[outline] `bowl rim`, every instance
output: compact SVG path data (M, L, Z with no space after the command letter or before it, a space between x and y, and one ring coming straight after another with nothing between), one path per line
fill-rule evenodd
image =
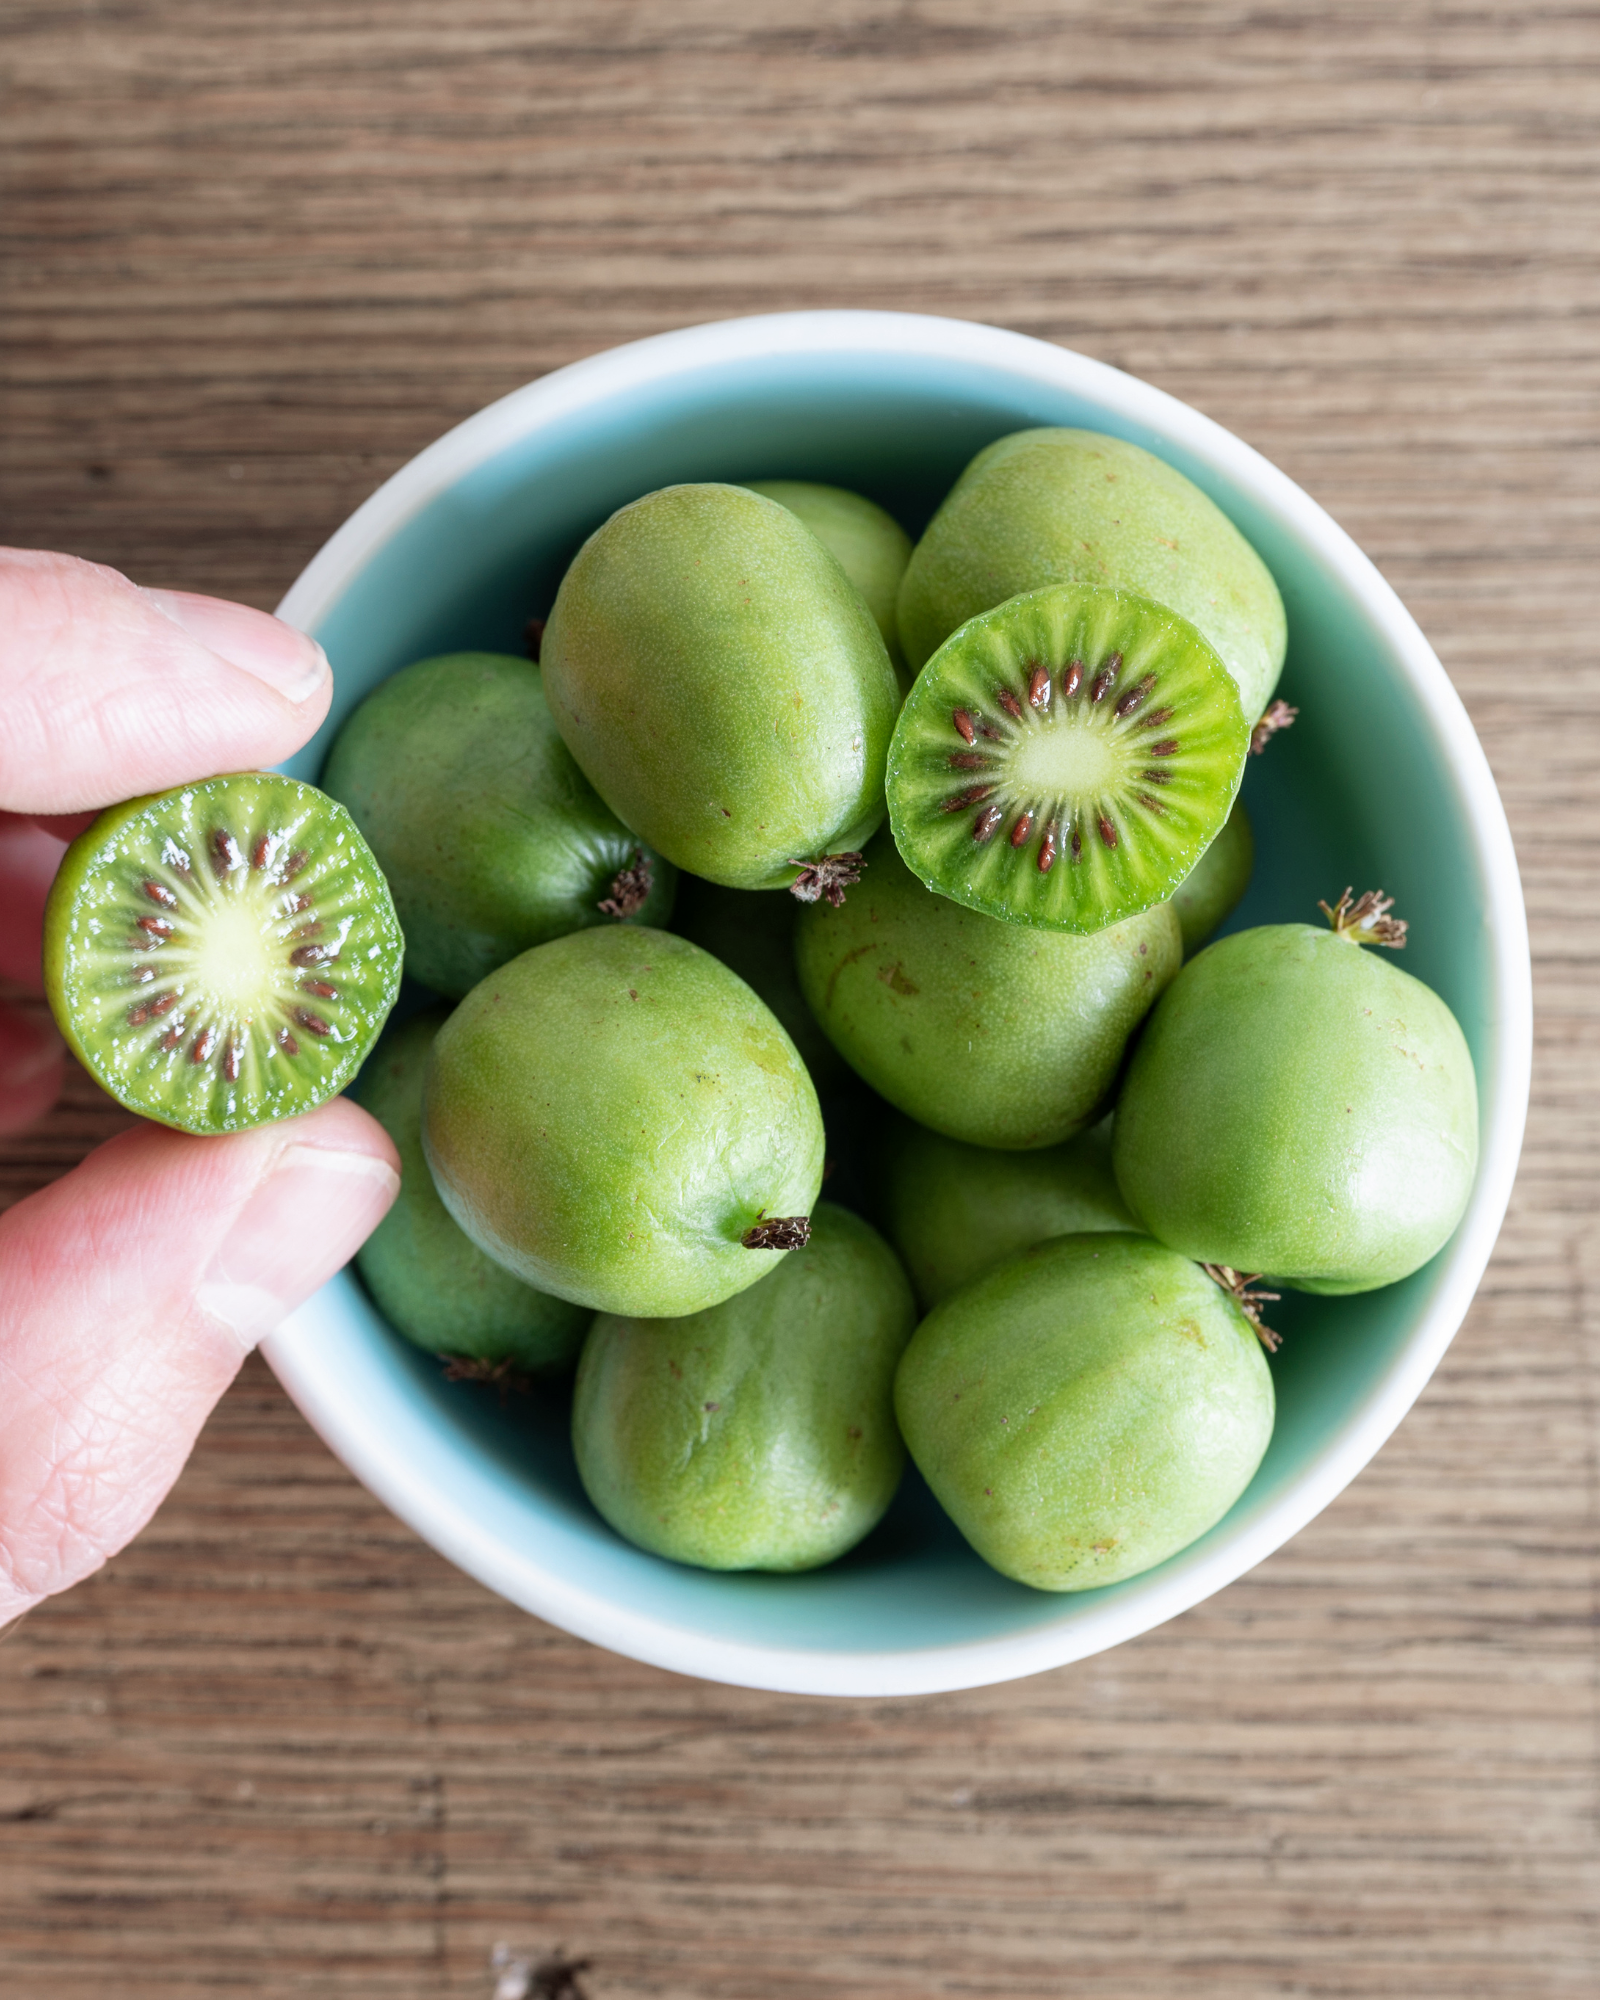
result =
M574 362L504 396L445 433L386 480L325 543L281 600L278 616L314 632L358 573L423 507L508 445L547 423L618 394L723 363L801 354L890 352L967 362L1081 395L1210 466L1296 534L1385 634L1457 797L1485 886L1492 989L1488 997L1490 1073L1482 1088L1483 1146L1472 1196L1428 1304L1403 1347L1341 1427L1277 1501L1181 1571L1162 1565L1086 1614L985 1640L854 1653L730 1640L635 1609L546 1573L529 1552L508 1547L447 1492L419 1487L412 1464L320 1368L312 1300L261 1345L266 1360L313 1428L364 1485L432 1546L488 1587L541 1618L620 1654L695 1677L770 1691L848 1696L914 1695L993 1684L1085 1658L1147 1631L1190 1608L1259 1563L1319 1514L1374 1456L1416 1400L1463 1320L1487 1265L1510 1199L1527 1114L1532 1058L1532 986L1525 907L1509 826L1488 763L1459 696L1419 627L1368 556L1295 482L1231 432L1164 391L1076 351L978 322L889 311L824 309L722 320L655 335Z

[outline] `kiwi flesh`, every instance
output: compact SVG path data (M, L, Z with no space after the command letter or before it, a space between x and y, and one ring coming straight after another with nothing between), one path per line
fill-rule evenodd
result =
M592 1316L586 1309L527 1286L479 1250L452 1219L436 1191L424 1154L421 1135L423 1087L433 1042L449 1013L436 1008L390 1030L363 1069L354 1094L394 1140L401 1162L401 1193L356 1257L359 1274L391 1326L412 1344L467 1367L468 1374L506 1369L522 1374L556 1374L574 1365Z
M47 991L61 1032L86 1068L126 1108L197 1135L238 1130L307 1111L345 1088L375 1041L398 993L405 944L384 877L345 808L315 788L279 774L255 772L217 778L113 806L69 847L47 901L44 956Z
M1284 664L1288 632L1282 599L1267 565L1222 510L1178 469L1131 442L1092 430L1040 428L1009 434L982 450L963 471L914 551L901 586L898 620L906 657L913 672L967 619L1015 595L1058 582L1109 584L1166 604L1194 624L1221 655L1238 683L1242 707L1252 723L1266 708Z
M346 720L327 760L322 783L349 808L385 871L407 941L407 974L437 992L456 999L519 952L579 929L623 922L663 925L671 912L676 872L621 822L599 798L561 739L545 699L539 666L514 656L465 651L416 661L384 681Z
M836 486L792 480L746 481L748 489L789 508L833 555L857 589L881 631L903 695L913 679L905 661L898 634L897 605L899 587L913 550L910 538L890 514L863 495Z
M927 887L986 914L1053 929L1089 934L1171 898L1223 824L1237 792L1251 736L1235 683L1215 651L1192 625L1158 603L1110 588L1061 584L1016 597L969 621L927 662L901 712L890 746L887 783L891 827L901 855Z
M1185 959L1193 956L1241 901L1248 887L1254 864L1253 831L1242 799L1236 799L1227 820L1171 899L1181 929Z
M1110 1118L1059 1146L1024 1154L965 1144L894 1116L881 1149L876 1208L886 1235L900 1254L924 1312L1009 1254L1063 1234L1136 1230L1138 1226L1117 1188L1112 1168Z

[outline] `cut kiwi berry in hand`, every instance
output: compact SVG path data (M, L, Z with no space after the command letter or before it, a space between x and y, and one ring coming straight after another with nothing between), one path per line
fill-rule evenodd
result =
M399 989L404 941L382 873L348 813L319 790L279 774L256 772L221 777L113 806L69 847L51 891L45 917L44 970L53 1014L70 1047L96 1080L129 1110L198 1135L234 1131L309 1110L345 1088L375 1041Z
M1187 620L1149 600L1110 588L1061 584L1019 596L967 622L928 660L904 706L890 746L887 786L891 828L902 857L929 888L988 915L1054 929L1088 934L1170 899L1224 823L1237 792L1251 736L1235 682L1215 651Z

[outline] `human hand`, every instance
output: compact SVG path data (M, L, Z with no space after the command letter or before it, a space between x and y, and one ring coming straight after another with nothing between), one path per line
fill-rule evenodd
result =
M142 1124L104 1144L69 1174L0 1215L0 1624L89 1574L143 1527L175 1479L205 1418L254 1344L349 1258L386 1211L398 1188L397 1156L380 1126L350 1102L339 1098L292 1121L209 1139ZM332 681L320 647L264 612L184 593L141 590L112 570L38 551L0 550L0 975L39 991L43 903L64 843L109 803L227 771L274 765L308 740L327 713ZM0 1135L31 1123L55 1100L66 1059L58 1036L38 1016L0 1005Z

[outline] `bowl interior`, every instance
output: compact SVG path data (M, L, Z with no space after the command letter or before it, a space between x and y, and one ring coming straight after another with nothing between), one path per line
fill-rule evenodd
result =
M868 352L760 355L681 371L554 415L506 441L405 521L343 588L316 626L337 670L336 705L319 737L286 768L314 781L342 718L387 673L426 654L471 646L519 652L525 620L544 613L577 546L617 505L672 481L790 476L831 481L872 495L916 535L973 452L1027 424L1067 424L1114 431L1166 456L1216 497L1273 568L1288 606L1291 646L1280 693L1301 708L1299 724L1250 765L1244 788L1258 843L1255 881L1229 928L1316 917L1346 884L1387 889L1414 925L1404 967L1436 987L1459 1017L1484 1079L1494 984L1482 881L1459 784L1381 618L1306 526L1193 452L1086 394L966 357ZM1210 1566L1257 1531L1380 1395L1439 1284L1447 1253L1403 1284L1351 1300L1289 1294L1271 1316L1287 1337L1273 1364L1279 1406L1274 1442L1252 1485L1222 1524L1158 1571L1110 1588L1061 1598L1008 1582L971 1554L912 1472L887 1519L847 1560L809 1576L715 1575L675 1566L625 1545L590 1510L576 1479L562 1408L455 1384L387 1328L350 1272L335 1279L284 1333L370 1440L364 1451L335 1438L357 1469L451 1556L531 1608L648 1658L664 1655L637 1632L651 1622L710 1646L698 1670L718 1674L715 1645L862 1656L977 1645L1050 1629L1054 1658L1096 1649L1088 1627L1114 1601Z

